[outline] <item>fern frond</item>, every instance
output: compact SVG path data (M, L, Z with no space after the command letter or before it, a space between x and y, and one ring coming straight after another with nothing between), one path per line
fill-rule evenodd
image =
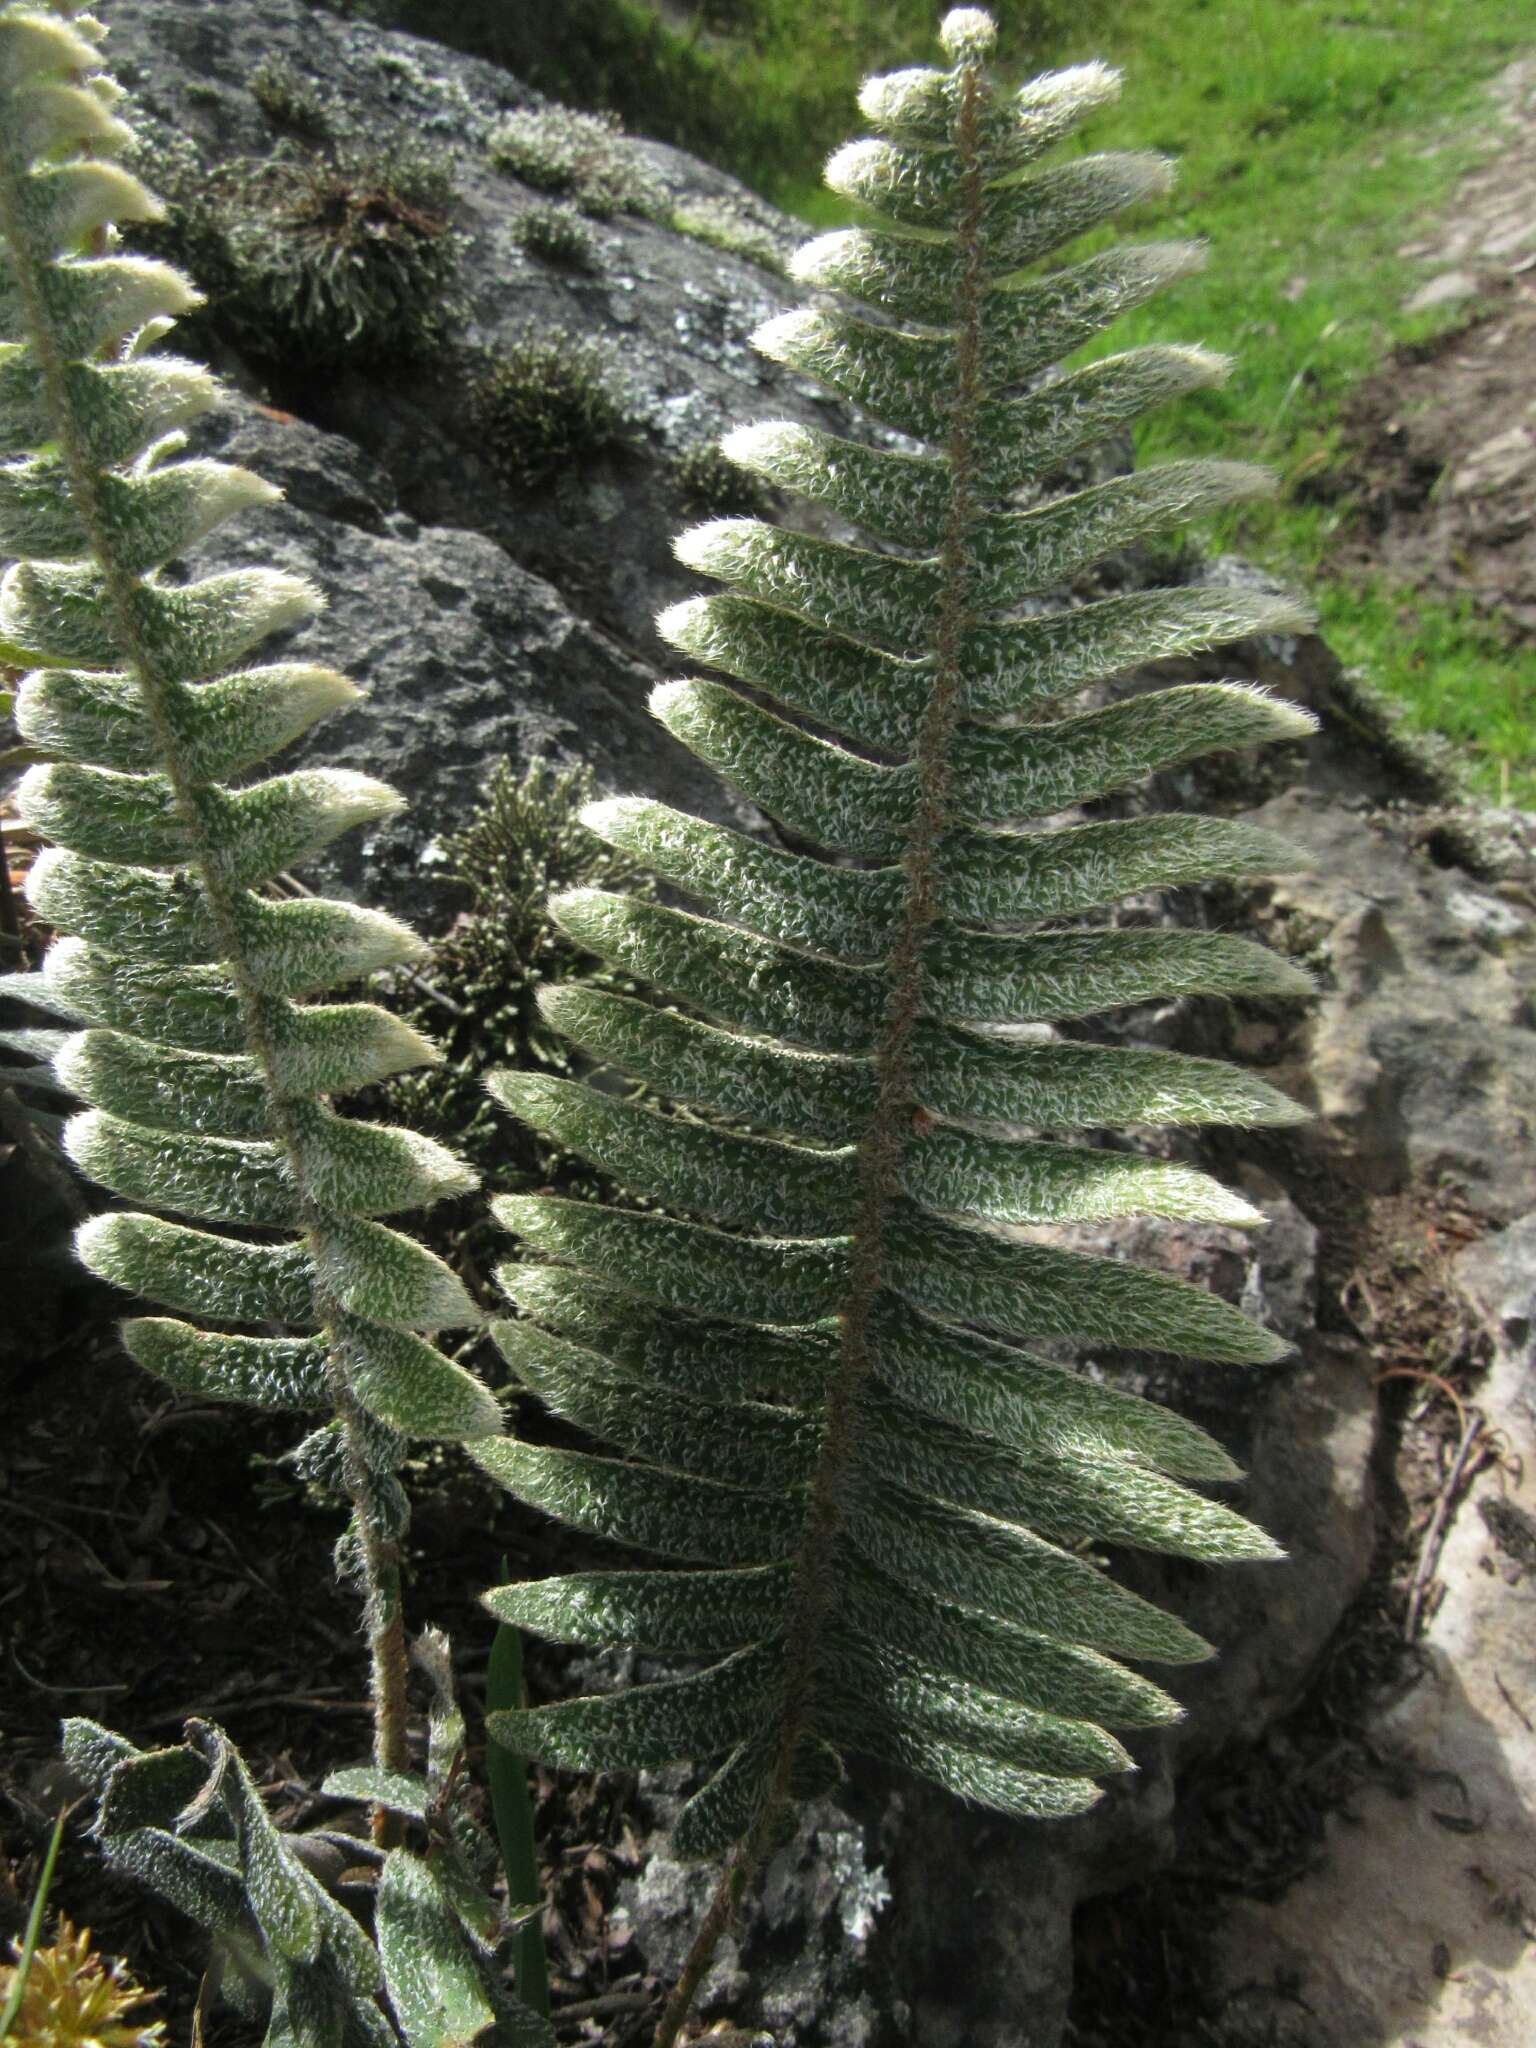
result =
M402 799L372 777L321 769L247 779L276 751L357 694L345 677L303 662L239 666L273 632L309 618L320 599L302 579L249 568L178 584L161 571L228 517L278 494L244 469L183 454L178 430L215 403L215 386L198 367L149 352L197 293L176 271L121 250L117 223L157 219L156 200L114 161L128 139L98 53L100 24L73 9L6 0L0 19L0 551L16 558L0 587L0 636L31 668L16 697L17 726L49 758L27 774L17 796L26 823L52 842L27 879L33 907L63 933L44 967L42 999L80 1026L55 1055L58 1078L89 1106L66 1126L64 1145L85 1176L149 1214L113 1212L83 1227L79 1255L100 1276L179 1315L211 1320L212 1333L168 1317L139 1317L124 1328L130 1354L172 1386L220 1399L336 1416L371 1584L383 1765L403 1760L403 1676L383 1673L383 1629L399 1627L387 1445L496 1433L501 1417L489 1390L433 1348L423 1333L480 1319L462 1285L428 1250L373 1220L465 1192L474 1178L449 1152L408 1132L345 1121L329 1100L436 1057L426 1042L376 1006L300 1000L419 955L422 942L397 920L347 903L274 899L264 885L357 825L392 815Z
M1037 1241L1037 1226L1134 1214L1255 1224L1251 1206L1189 1166L1061 1136L1122 1124L1286 1124L1300 1112L1255 1077L1179 1054L1021 1038L1018 1028L1186 994L1299 997L1310 984L1289 960L1212 931L1062 926L1148 887L1285 871L1294 851L1245 825L1197 815L1036 824L1203 754L1305 735L1309 714L1239 683L1180 685L1082 711L1066 700L1132 664L1305 620L1289 599L1167 588L1057 610L1040 601L1092 562L1176 521L1271 487L1245 464L1177 463L1055 496L1039 490L1066 457L1148 408L1225 374L1205 350L1152 346L1062 371L1057 359L1199 260L1182 244L1107 252L1043 274L1028 265L1168 183L1160 158L1111 154L1035 170L1032 160L1114 87L1102 66L1042 78L1010 101L987 74L988 18L967 8L945 23L953 65L872 82L863 103L883 134L837 154L828 181L879 217L810 244L798 274L838 296L769 323L757 344L917 441L902 453L776 422L733 435L732 459L834 511L865 537L847 542L732 518L684 534L678 556L728 587L664 613L662 635L730 679L668 682L652 700L660 721L794 835L792 852L637 798L592 805L590 828L657 871L692 908L576 890L552 906L568 933L655 993L650 1001L572 986L549 992L545 1014L598 1059L743 1130L671 1117L575 1082L502 1075L498 1100L660 1208L619 1210L535 1195L498 1201L496 1215L543 1265L509 1265L499 1277L520 1314L495 1333L516 1378L618 1456L492 1442L474 1453L513 1492L582 1528L702 1570L587 1574L496 1590L492 1611L560 1638L722 1659L696 1675L492 1721L515 1750L581 1764L714 1760L677 1841L751 1864L801 1785L825 1783L828 1756L859 1748L1012 1814L1076 1813L1129 1758L1107 1729L1172 1719L1174 1703L1117 1660L1189 1661L1208 1649L1181 1621L1115 1584L1078 1546L1108 1542L1217 1562L1274 1558L1271 1540L1199 1488L1237 1476L1224 1450L1189 1422L1029 1353L1031 1340L1072 1339L1260 1367L1287 1347L1224 1301L1165 1275Z

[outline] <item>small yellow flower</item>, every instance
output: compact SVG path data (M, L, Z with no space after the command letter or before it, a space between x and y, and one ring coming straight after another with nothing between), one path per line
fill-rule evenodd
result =
M89 1928L77 1931L61 1915L54 1946L35 1951L21 2004L7 2038L7 2048L163 2048L164 2023L134 2020L127 2016L153 1995L137 1985L121 1960L109 1965L91 1949ZM17 1970L14 1964L0 1964L0 2007L4 2004Z

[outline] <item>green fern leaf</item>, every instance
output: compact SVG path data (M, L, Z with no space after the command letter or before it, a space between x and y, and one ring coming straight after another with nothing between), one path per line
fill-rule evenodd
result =
M759 1646L738 1652L698 1675L572 1700L541 1710L507 1710L488 1718L491 1736L518 1753L530 1731L551 1759L574 1768L643 1767L664 1763L681 1754L711 1756L737 1744L775 1713L782 1677L782 1661L775 1650Z
M539 1323L576 1339L632 1377L700 1394L773 1391L790 1398L816 1399L823 1388L836 1351L829 1326L781 1330L703 1318L691 1319L644 1304L632 1293L563 1267L508 1264L498 1269L497 1280L511 1301ZM503 1325L492 1325L500 1340L507 1339Z
M1175 1703L1120 1660L1182 1663L1209 1653L1186 1624L1116 1584L1080 1547L1110 1542L1219 1563L1274 1559L1271 1540L1200 1488L1238 1476L1224 1449L1191 1423L1021 1347L1065 1338L1262 1367L1286 1346L1223 1301L1165 1275L1038 1241L1041 1225L1137 1214L1254 1225L1257 1211L1187 1164L1060 1136L1133 1124L1287 1124L1301 1112L1257 1078L1179 1054L1022 1037L1020 1029L1186 994L1298 998L1310 985L1297 966L1239 938L1204 930L1062 927L1144 889L1292 868L1292 848L1225 818L1161 815L1064 824L1058 813L1212 752L1304 737L1314 721L1295 706L1234 683L1183 685L1074 710L1072 695L1133 665L1307 622L1294 600L1236 592L1152 589L1065 607L1048 595L1098 560L1194 515L1273 488L1249 465L1182 461L1056 495L1040 486L1068 458L1150 407L1223 378L1226 363L1200 348L1152 345L1061 371L1059 359L1201 260L1188 244L1105 250L1051 272L1028 266L1169 183L1161 158L1120 153L1028 168L1115 86L1102 66L1079 67L1005 96L987 71L988 17L962 8L944 26L951 67L872 80L861 103L881 133L834 156L828 182L877 217L810 243L796 272L834 297L768 323L757 346L918 443L902 450L773 421L731 435L730 458L846 521L845 540L729 518L684 534L679 559L728 587L665 612L662 636L727 679L669 681L652 699L657 718L786 829L793 851L627 796L590 807L590 828L657 871L691 908L574 891L553 912L578 942L655 992L650 1000L569 986L548 994L545 1014L598 1061L751 1134L646 1108L581 1083L502 1076L497 1099L665 1213L521 1196L494 1205L533 1263L498 1276L520 1314L495 1332L517 1379L618 1457L487 1442L473 1455L519 1496L587 1530L689 1568L588 1574L496 1589L491 1611L558 1638L726 1660L628 1693L529 1709L495 1730L521 1753L598 1767L690 1756L713 1765L675 1835L684 1852L734 1853L710 1930L804 1788L825 1785L837 1750L857 1748L1010 1814L1071 1815L1128 1759L1110 1730L1175 1719ZM696 1972L690 1967L659 2038L673 2040Z
M137 1363L178 1391L272 1409L329 1411L331 1400L325 1374L326 1346L314 1338L268 1339L207 1333L172 1319L137 1318L124 1325L124 1343Z
M406 1849L394 1849L386 1860L376 1895L379 1944L393 2009L409 2048L445 2048L443 2044L487 2038L498 2019L459 1920L429 1863Z
M663 1555L709 1564L768 1564L781 1562L793 1553L802 1522L794 1503L657 1468L501 1439L473 1446L472 1455L493 1478L560 1520Z
M100 61L101 24L60 0L0 0L0 554L15 558L0 583L0 641L25 674L14 707L21 734L48 755L17 789L21 817L50 843L27 877L33 908L60 931L38 983L38 1001L78 1027L52 1053L56 1077L88 1106L65 1126L64 1145L84 1175L146 1212L98 1216L78 1233L78 1254L99 1276L171 1314L134 1318L123 1331L129 1353L172 1387L214 1399L319 1413L327 1474L352 1501L373 1654L377 1768L399 1770L406 1739L399 1554L404 1498L394 1474L411 1438L463 1440L499 1432L501 1414L488 1388L436 1350L426 1333L481 1320L465 1289L433 1254L374 1219L467 1193L476 1179L450 1152L411 1132L346 1121L332 1100L437 1057L417 1034L373 1005L307 1000L423 953L418 936L378 911L274 891L275 879L357 826L391 817L402 799L373 777L317 768L253 778L270 756L358 694L343 676L303 661L240 667L275 632L304 624L322 600L304 579L254 567L178 582L163 572L229 518L280 494L244 468L184 453L179 428L211 410L219 394L205 371L153 351L198 293L176 270L122 248L120 226L159 218L159 205L118 160L131 139ZM249 1909L240 1936L268 1950L272 2042L389 2039L373 1997L379 1972L372 1945L282 1849L233 1750L212 1730L201 1740L209 1800L222 1800ZM228 1888L174 1830L175 1811L120 1830L123 1859L184 1904Z
M559 1641L597 1647L614 1644L660 1653L720 1655L773 1633L782 1622L791 1586L786 1569L770 1566L679 1575L636 1571L579 1574L500 1587L485 1595L483 1605L500 1620Z
M320 1885L267 1813L242 1758L218 1728L192 1720L183 1748L145 1753L87 1721L71 1720L64 1727L64 1757L100 1800L96 1832L112 1868L151 1887L218 1938L224 1965L248 1998L271 2007L265 2040L333 2048L342 2041L386 2048L393 2036L375 1999L385 1978L378 1952L351 1914Z

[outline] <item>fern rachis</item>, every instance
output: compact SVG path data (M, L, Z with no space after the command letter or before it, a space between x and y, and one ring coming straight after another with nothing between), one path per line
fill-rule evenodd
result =
M671 1569L583 1574L497 1589L493 1611L563 1640L721 1659L695 1675L501 1717L494 1728L518 1750L576 1766L715 1760L674 1833L679 1854L727 1854L727 1870L657 2038L675 2040L716 1938L793 1797L834 1780L841 1749L863 1749L1006 1812L1067 1815L1093 1801L1093 1776L1128 1762L1110 1730L1171 1718L1173 1702L1118 1659L1187 1660L1207 1646L1068 1548L1081 1536L1220 1560L1274 1557L1269 1539L1187 1483L1233 1477L1226 1454L1192 1425L1027 1353L1028 1338L1069 1336L1258 1365L1285 1348L1225 1304L1165 1277L1029 1241L1028 1225L1140 1212L1252 1224L1249 1207L1191 1168L1038 1135L1123 1122L1284 1124L1298 1113L1264 1084L1205 1060L1018 1037L1018 1028L1173 993L1302 994L1306 978L1262 949L1217 933L1062 928L1059 922L1151 885L1284 870L1290 850L1236 823L1175 815L1037 830L1028 822L1205 751L1305 733L1308 715L1234 684L1175 688L1082 714L1053 706L1131 664L1302 621L1296 605L1245 593L1143 591L1059 611L1029 604L1092 560L1175 519L1264 487L1244 465L1178 463L1021 508L1015 491L1139 412L1223 374L1205 350L1150 347L1057 373L1056 359L1198 259L1187 246L1108 252L1042 277L1025 267L1167 180L1159 159L1109 154L1036 171L1032 161L1115 86L1094 64L1001 95L986 72L990 19L962 8L942 31L953 68L871 80L861 104L882 136L834 156L828 182L870 211L870 224L813 241L797 273L838 296L770 323L758 345L916 440L917 450L855 445L790 424L742 429L732 457L904 553L724 519L683 536L679 556L730 587L663 615L667 638L754 692L697 680L658 689L656 715L820 855L789 853L633 798L594 806L592 828L657 870L703 913L583 890L554 906L567 930L682 1010L574 987L549 992L548 1013L596 1058L757 1133L670 1119L575 1083L502 1075L500 1101L662 1207L654 1214L525 1196L495 1206L542 1264L503 1269L519 1318L499 1328L509 1363L558 1412L619 1448L619 1459L500 1440L475 1453L509 1488L568 1521L673 1561Z

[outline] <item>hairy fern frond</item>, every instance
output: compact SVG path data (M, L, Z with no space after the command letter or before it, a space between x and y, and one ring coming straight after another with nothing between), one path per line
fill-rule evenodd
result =
M382 1765L403 1763L404 1723L396 1557L401 1499L393 1474L409 1437L477 1438L501 1427L491 1392L429 1342L429 1332L478 1322L478 1310L446 1264L378 1219L466 1191L475 1178L451 1152L410 1132L345 1121L329 1100L436 1057L426 1041L376 1005L305 1000L418 954L421 942L397 920L348 903L268 894L273 878L349 829L398 809L396 792L364 776L316 769L248 781L246 774L357 692L343 676L302 661L244 665L271 633L309 617L320 598L299 579L253 568L178 583L162 570L230 514L277 494L245 469L185 456L180 429L212 406L216 388L203 370L153 348L197 294L175 270L122 252L116 224L154 219L157 202L112 160L128 142L91 16L9 0L0 12L0 549L13 563L0 588L0 643L26 675L15 708L21 734L50 758L27 774L17 796L24 819L53 843L27 878L33 907L63 933L43 967L44 1001L80 1026L56 1054L56 1073L89 1106L66 1126L65 1146L83 1173L133 1206L94 1218L79 1232L79 1255L97 1275L174 1313L129 1320L123 1335L133 1357L172 1386L208 1398L312 1412L332 1438L356 1512L355 1542L371 1593Z
M63 1754L76 1777L97 1795L96 1835L113 1867L171 1902L210 1936L221 1994L242 2016L265 2021L264 2048L400 2048L440 2048L472 2040L503 2048L553 2048L550 2026L510 1994L495 1955L499 1919L476 1874L490 1847L462 1803L463 1719L451 1696L435 1683L425 1774L364 1766L332 1773L322 1788L328 1798L368 1800L418 1827L432 1819L428 1852L397 1845L385 1854L332 1825L298 1838L274 1825L244 1759L221 1729L204 1720L189 1720L181 1747L145 1752L90 1720L64 1723ZM372 1939L318 1874L378 1865ZM417 1658L430 1666L447 1660L447 1640L427 1632Z
M899 452L784 423L742 429L729 453L775 486L820 501L871 539L853 543L732 518L684 534L679 557L727 586L663 614L664 637L734 681L667 682L652 701L664 725L818 853L790 852L637 798L594 804L591 828L659 873L698 910L582 889L554 906L579 942L658 992L657 1004L572 985L550 992L546 1014L592 1055L716 1117L682 1122L567 1080L505 1073L492 1086L503 1104L658 1207L642 1213L521 1195L496 1210L539 1264L509 1264L501 1278L520 1315L496 1331L516 1376L617 1456L496 1440L474 1455L518 1496L668 1563L500 1587L494 1613L564 1641L719 1659L697 1674L498 1717L492 1731L518 1751L577 1766L711 1762L674 1835L679 1853L754 1860L793 1797L831 1781L847 1748L905 1765L966 1797L1014 1815L1076 1814L1129 1759L1109 1730L1174 1718L1175 1703L1119 1659L1177 1663L1208 1654L1188 1626L1112 1581L1077 1546L1105 1541L1212 1561L1274 1558L1271 1540L1193 1484L1236 1476L1226 1452L1190 1423L1024 1349L1032 1338L1078 1338L1252 1366L1286 1347L1225 1302L1166 1276L1037 1241L1032 1227L1136 1214L1255 1224L1254 1209L1192 1167L1043 1135L1120 1124L1286 1124L1300 1112L1260 1081L1205 1059L1026 1037L1017 1028L1188 993L1296 997L1307 978L1258 946L1217 932L1063 927L1061 921L1151 886L1282 871L1298 862L1275 838L1218 818L1161 815L1055 828L1033 822L1209 751L1306 734L1309 714L1235 682L1166 688L1084 712L1062 701L1130 664L1303 623L1301 607L1270 595L1160 588L1069 607L1041 600L1087 564L1176 520L1268 487L1246 465L1180 462L1044 499L1020 497L1123 421L1226 373L1206 350L1152 345L1065 370L1056 361L1197 259L1185 246L1116 250L1043 274L1028 265L1168 182L1158 158L1099 155L1040 170L1033 161L1116 83L1096 64L1039 79L1011 99L987 75L990 19L966 8L944 24L951 67L872 80L862 104L881 134L836 154L827 177L870 221L810 243L796 274L836 295L768 324L757 345L918 442Z

